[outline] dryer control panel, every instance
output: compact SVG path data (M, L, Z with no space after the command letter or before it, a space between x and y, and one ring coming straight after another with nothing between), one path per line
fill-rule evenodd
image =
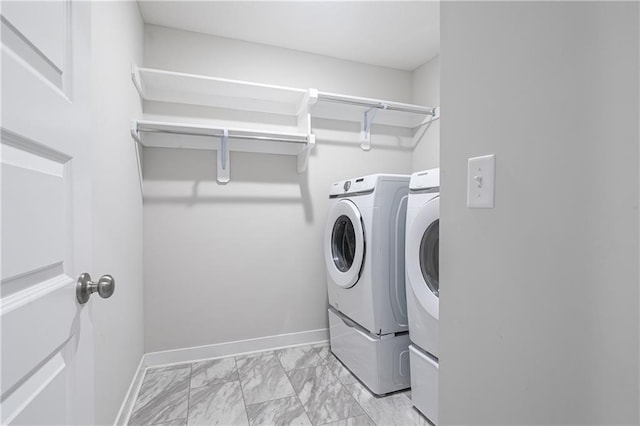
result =
M373 174L367 176L359 177L333 183L330 189L330 198L342 197L349 195L359 195L374 193L375 188L387 181L400 182L407 183L409 178L407 175L389 174Z
M440 184L439 173L439 168L431 169L411 174L410 186L409 184L410 189L415 191L427 189L432 188L439 188Z

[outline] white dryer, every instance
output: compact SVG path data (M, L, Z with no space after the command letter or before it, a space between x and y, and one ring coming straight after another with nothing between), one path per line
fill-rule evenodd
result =
M371 391L377 394L383 394L407 388L410 383L408 344L409 344L404 263L404 243L409 176L376 174L335 183L331 186L329 209L324 240L324 250L327 273L331 350Z
M406 264L407 303L409 320L411 372L412 400L415 406L432 422L437 423L438 419L437 405L438 387L438 330L439 308L439 202L440 198L439 179L439 168L416 173L411 176L407 216L405 256Z

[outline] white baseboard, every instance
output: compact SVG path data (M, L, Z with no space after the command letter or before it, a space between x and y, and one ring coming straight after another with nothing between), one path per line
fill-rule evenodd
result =
M146 369L144 362L145 356L143 354L128 390L121 406L114 425L127 425L137 396L139 392Z
M327 342L329 338L329 332L327 328L321 329L237 341L194 347L148 353L143 355L137 369L121 407L114 425L127 425L146 370L147 368L228 356L275 349L292 346Z
M327 342L329 337L328 329L314 330L249 339L202 346L163 351L148 353L144 355L145 365L149 367L180 363L247 353L305 344Z

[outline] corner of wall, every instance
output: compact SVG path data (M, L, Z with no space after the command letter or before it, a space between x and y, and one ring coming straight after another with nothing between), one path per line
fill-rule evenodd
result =
M141 63L143 48L143 26L137 2L92 2L91 36L92 126L91 154L92 172L92 197L93 267L96 274L110 273L116 278L116 291L109 300L93 301L92 312L94 327L94 366L96 409L95 417L97 424L111 424L115 420L130 383L143 355L143 316L142 201L138 179L138 169L134 146L128 132L131 119L141 115L140 100L130 80L131 63Z

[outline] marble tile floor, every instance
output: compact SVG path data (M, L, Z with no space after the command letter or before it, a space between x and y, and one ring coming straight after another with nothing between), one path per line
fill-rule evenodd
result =
M181 426L192 425L318 425L342 426L397 425L401 426L430 424L412 405L409 391L376 397L352 375L331 352L327 344L289 347L282 349L147 369L129 420L129 425Z

